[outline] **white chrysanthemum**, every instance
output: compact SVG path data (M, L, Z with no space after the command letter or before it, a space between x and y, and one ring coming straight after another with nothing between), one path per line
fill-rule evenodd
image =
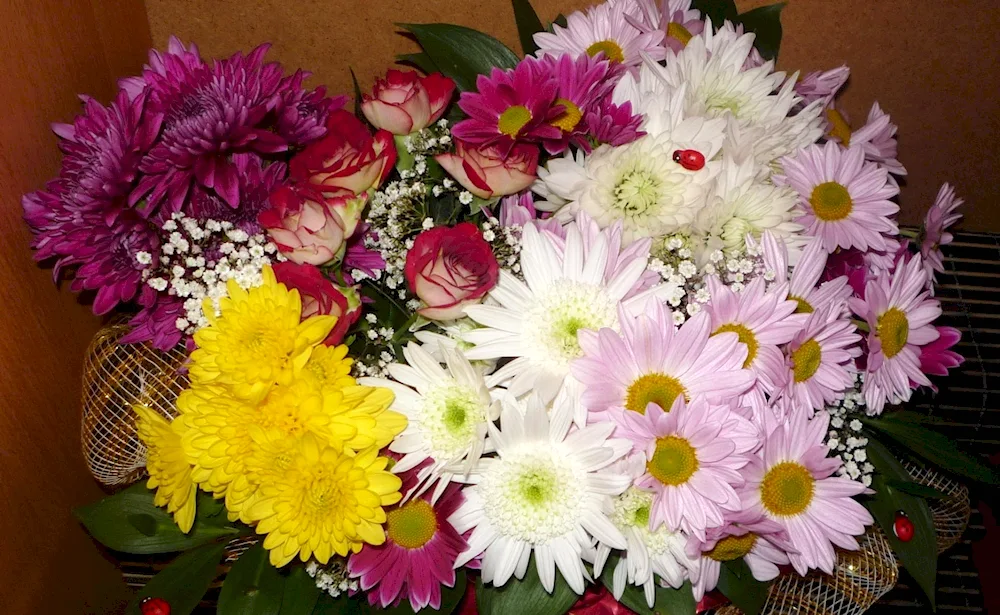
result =
M568 202L555 213L558 219L568 220L580 212L585 212L604 228L621 221L623 231L623 241L626 245L642 237L658 237L681 230L693 221L697 212L704 207L718 164L709 161L702 170L689 171L674 160L674 152L687 148L664 135L649 136L620 147L602 146L587 157L583 169L573 168L568 162L570 158L556 159L559 166L550 164L549 172L539 180ZM535 204L541 209L546 205Z
M612 507L612 498L625 490L630 482L629 477L609 469L628 449L608 440L614 428L612 423L600 423L570 432L573 410L566 395L559 395L550 411L533 395L524 406L518 402L505 402L498 430L491 422L488 435L496 446L497 458L483 458L467 481L473 485L463 491L467 499L448 520L460 534L472 530L466 549L454 563L457 569L482 553L482 579L496 586L503 586L512 576L523 578L533 552L540 580L547 591L553 592L556 568L574 591L582 595L589 577L582 558L591 555L594 540L618 549L627 548L626 539L606 514Z
M506 358L513 359L486 379L490 386L505 386L512 395L520 397L534 391L546 402L552 400L568 379L570 361L583 355L576 333L583 329L618 328L618 306L638 308L662 289L654 287L636 294L648 260L649 242L619 251L615 237L621 227L597 231L589 217L583 214L567 227L565 242L530 225L523 227L521 265L525 283L505 271L488 297L498 305L474 305L466 308L467 315L482 326L465 334L465 340L476 345L465 353L469 359L478 360ZM578 424L584 424L585 410L578 404Z
M697 563L688 556L685 550L687 539L680 532L672 532L663 526L656 530L650 530L650 515L654 498L652 493L631 487L615 500L611 520L625 536L628 548L621 554L614 570L612 592L616 599L620 599L627 584L642 587L649 607L653 607L656 587L655 576L671 587L679 588L687 578L695 576L697 571ZM595 560L595 575L600 575L611 552L611 547L600 542L597 547L597 556Z
M481 371L474 368L459 349L443 347L438 349L445 359L445 369L430 353L412 342L402 352L408 364L392 364L387 367L393 380L363 378L358 381L366 386L389 388L396 396L391 408L405 415L409 421L405 430L390 443L389 449L404 456L393 466L393 472L398 474L413 469L428 460L432 462L418 470L418 483L407 497L415 496L436 484L432 499L436 501L450 482L470 473L484 452L489 452L493 449L486 437L487 423L496 419L499 405L494 405Z

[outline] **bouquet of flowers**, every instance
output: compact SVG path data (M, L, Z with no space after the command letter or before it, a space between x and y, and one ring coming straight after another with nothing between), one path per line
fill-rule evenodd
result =
M38 258L92 297L96 314L131 308L130 332L119 342L185 349L187 385L167 411L138 403L131 409L149 480L77 512L93 537L118 552L183 553L140 592L132 612L190 613L227 560L219 613L455 612L466 593L465 612L563 614L598 586L634 612L694 612L715 589L748 613L757 612L777 576L833 571L837 556L876 523L932 601L936 554L926 488L913 482L895 457L921 459L970 480L995 482L993 471L898 406L959 363L957 330L934 325L942 310L932 291L961 199L945 184L918 234L898 229L896 127L877 104L859 128L835 104L848 68L803 75L775 71L781 4L738 14L731 0L610 0L544 26L526 0L513 0L524 57L483 33L447 24L405 24L423 51L399 59L421 70L389 70L370 93L355 92L354 111L265 58L266 46L213 63L175 39L106 105L86 97L80 117L54 128L65 156L59 177L23 199ZM236 538L253 547L234 553L226 547Z

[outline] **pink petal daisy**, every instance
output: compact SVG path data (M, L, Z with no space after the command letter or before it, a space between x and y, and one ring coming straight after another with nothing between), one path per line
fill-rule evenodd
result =
M575 58L569 55L560 56L543 56L540 62L541 68L553 76L558 86L555 103L564 109L551 123L560 129L559 139L544 141L545 148L551 154L563 153L570 143L589 151L590 145L587 136L589 130L585 120L611 93L623 72L621 64L611 64L602 57L598 58L582 55Z
M458 105L470 117L454 125L453 132L454 137L478 146L493 145L504 151L509 151L517 141L559 140L562 135L561 129L552 123L564 112L564 107L554 104L558 88L558 84L549 71L542 67L537 59L529 57L524 59L513 69L505 71L494 68L489 76L481 75L477 78L477 92L462 92Z
M655 493L650 516L650 529L655 530L664 524L669 531L679 530L704 540L708 528L723 525L726 511L740 510L740 499L736 489L745 483L740 471L749 461L751 452L759 446L759 432L750 422L731 410L728 405L712 405L703 397L696 398L689 405L680 395L669 410L665 410L655 403L649 403L644 414L620 409L614 415L617 424L616 435L631 441L637 454L645 461L645 472L633 482L637 488Z
M359 579L361 589L367 593L369 603L384 608L396 605L405 597L414 611L427 607L437 610L441 605L441 586L453 587L456 579L454 565L458 556L467 546L467 542L447 520L465 500L458 485L451 485L433 507L427 495L412 499L388 512L386 526L386 540L381 546L365 545L363 549L349 558L348 571L351 577Z
M811 314L804 327L786 347L786 364L785 381L781 394L790 400L795 409L812 416L814 410L819 410L841 398L844 391L855 382L853 359L862 354L859 345L861 339L854 324L847 318L839 318L837 313L827 309Z
M602 4L591 7L585 12L577 11L568 16L566 27L555 25L551 33L541 32L534 35L534 41L539 48L537 55L568 55L575 57L585 54L594 57L601 52L608 61L636 68L642 61L643 52L655 60L662 60L665 56L665 49L661 44L665 33L659 30L641 31L630 22L640 18L634 3L626 0L610 0Z
M907 261L901 261L894 272L880 274L877 278L868 281L864 298L851 298L850 305L855 314L866 320L871 332L868 337L869 348L863 390L869 411L880 413L887 401L894 404L908 401L911 394L911 384L929 386L930 382L920 368L920 348L938 339L940 333L932 324L942 312L939 302L931 298L926 290L927 275L923 268L922 260L918 255Z
M811 313L832 308L836 313L847 313L847 300L852 294L847 275L838 276L821 283L820 280L827 269L828 255L820 240L813 238L807 243L790 275L788 271L788 251L785 243L768 231L762 236L763 256L766 267L775 273L774 283L788 284L788 299L795 301L798 305L795 313Z
M823 107L828 107L832 102L834 98L849 78L850 70L846 65L826 71L816 71L808 73L795 83L794 90L802 99L802 106L806 106L817 100L823 100Z
M765 291L766 283L763 277L754 278L739 294L713 276L708 279L708 288L711 298L704 311L710 316L713 336L723 333L735 333L747 352L742 368L752 370L756 377L756 392L771 394L784 380L786 366L779 345L787 343L799 332L808 316L804 314L795 314L798 304L793 300L787 300L787 285L778 284ZM758 396L758 402L764 401Z
M961 335L958 330L950 327L936 327L939 334L938 339L922 347L920 355L920 370L928 375L947 376L948 370L960 366L964 361L964 357L950 349L960 341Z
M741 492L744 509L760 510L769 519L780 525L787 533L792 549L787 555L798 574L805 575L809 569L817 568L830 574L836 561L834 545L851 551L859 548L855 537L864 533L865 526L873 523L873 519L867 510L852 498L866 491L864 484L846 478L833 476L842 464L840 458L827 458L828 449L824 443L830 419L826 413L819 413L811 420L800 413L793 415L764 439L762 450L742 472L746 479L746 488Z
M726 525L707 530L705 541L689 536L687 548L689 556L696 559L698 570L692 574L695 599L699 601L717 585L722 563L743 558L756 580L764 582L772 580L779 575L779 566L790 564L787 553L790 549L785 532L781 526L765 517L760 510L742 510L726 515Z
M794 156L780 159L785 175L775 177L775 181L789 185L799 193L804 214L795 220L804 225L807 234L821 238L827 251L832 253L836 248L856 247L862 251L873 250L885 251L888 245L884 235L898 235L897 223L890 218L899 211L898 205L888 200L898 194L898 185L891 181L887 170L874 163L866 163L861 148L845 150L835 143L829 142L824 145L816 145L805 148Z
M681 51L693 37L699 35L704 31L705 23L702 19L700 11L691 8L692 0L660 0L657 4L656 0L637 0L640 14L639 19L629 17L629 22L643 33L662 31L664 34L663 45L675 54Z
M881 165L890 173L902 176L906 175L906 170L897 158L897 141L895 137L897 126L890 121L890 116L884 113L877 102L872 106L865 125L851 133L847 141L842 143L845 147L854 148L861 148L865 154L865 159Z
M935 272L940 273L944 272L943 257L940 247L949 244L953 241L953 235L946 230L961 219L962 215L955 211L965 202L957 197L953 187L946 183L940 188L934 203L926 214L923 227L920 251L923 257L925 267L933 285Z
M640 129L644 119L641 114L633 114L631 102L626 101L621 105L615 104L609 96L588 112L586 119L586 125L591 137L599 144L608 144L616 147L630 143L647 134Z
M701 313L689 319L680 328L674 327L671 311L659 303L633 319L623 314L619 319L621 333L609 328L579 333L579 341L584 355L571 364L573 376L584 385L581 400L590 413L590 420L607 420L612 408L623 408L638 414L645 412L650 402L668 410L678 398L693 399L704 394L712 403L720 403L745 392L753 385L755 378L752 372L742 367L747 355L746 348L735 334L710 336L712 325L707 314Z

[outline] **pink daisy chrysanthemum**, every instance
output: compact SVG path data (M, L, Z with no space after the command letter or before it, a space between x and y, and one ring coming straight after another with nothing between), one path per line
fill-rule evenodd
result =
M724 525L725 513L740 510L740 498L736 489L743 486L742 468L749 462L752 451L758 447L760 435L756 427L731 409L730 405L713 405L701 396L688 403L679 396L668 410L650 402L643 414L621 409L613 414L617 427L615 435L633 442L634 451L645 460L645 472L633 481L637 488L654 493L654 499L650 513L650 529L655 530L664 524L669 531L681 531L704 540L707 528Z
M756 376L755 392L771 394L784 381L785 363L779 345L787 343L799 332L808 316L804 314L796 314L797 302L787 299L787 285L777 284L768 289L763 277L754 278L739 294L713 276L708 279L708 288L711 298L704 310L710 317L713 336L725 333L735 333L746 350L746 356L742 368L751 370ZM762 406L763 399L755 394L759 403L753 405L758 408Z
M746 392L755 382L752 371L742 368L747 355L746 348L735 334L711 336L711 323L707 314L700 313L675 328L671 311L658 302L641 315L633 319L623 314L619 318L621 333L609 328L579 332L579 342L584 355L571 364L573 376L584 385L581 400L592 420L609 419L611 409L623 408L642 415L650 402L668 410L678 398L692 399L704 395L713 403L722 402Z
M454 587L456 577L454 565L458 556L467 546L467 542L447 520L465 500L458 485L451 485L433 506L428 494L407 501L387 512L386 541L378 546L367 544L349 559L348 570L351 577L359 579L360 588L367 593L369 603L382 608L387 608L400 602L404 597L415 612L427 606L437 610L441 605L441 586Z
M774 283L788 284L788 299L797 302L796 313L810 313L831 308L837 313L847 314L847 301L852 293L847 276L841 275L820 283L820 279L827 270L828 254L819 239L813 238L808 241L790 275L788 271L788 251L784 242L766 230L762 238L763 256L766 267L775 273Z
M863 149L866 159L882 166L890 173L901 176L906 175L906 170L897 158L898 145L895 136L898 127L890 121L890 116L884 113L876 101L869 112L866 124L860 128L851 132L846 142L841 143L846 147Z
M794 86L795 93L802 98L801 106L806 106L817 100L822 100L824 107L828 107L850 76L850 70L846 65L826 71L816 71L805 74Z
M946 183L940 188L934 203L926 214L923 227L920 251L932 285L935 273L944 273L943 255L939 247L950 244L953 240L953 235L946 231L961 219L963 214L955 212L964 202L961 198L957 198L953 187Z
M570 143L589 151L590 145L587 137L590 132L585 119L610 95L623 71L620 64L612 64L605 59L582 55L575 58L568 55L560 56L543 56L540 62L540 68L552 75L558 86L555 103L564 110L550 122L560 129L560 137L555 140L545 140L544 145L549 154L557 154L566 150Z
M689 536L687 547L688 555L696 560L698 570L692 575L695 599L699 601L718 584L722 563L743 558L755 579L762 582L771 581L779 575L779 566L790 564L787 553L790 549L785 532L779 524L767 518L758 510L743 510L726 515L726 525L709 529L704 540Z
M880 414L886 402L900 403L910 400L911 384L929 386L930 382L920 368L920 348L938 339L939 333L932 323L942 312L940 303L930 297L926 287L927 275L923 268L921 256L916 255L907 261L902 259L892 273L883 273L867 282L864 298L851 298L850 305L853 312L867 322L871 332L868 337L868 355L863 390L869 411Z
M700 11L691 8L692 0L637 0L640 15L640 19L636 19L629 16L629 21L642 32L662 31L664 35L663 45L675 54L681 51L693 37L699 35L704 31L705 23L702 19Z
M534 42L539 47L537 55L569 55L573 57L586 54L592 57L602 54L608 61L636 68L642 61L642 53L655 60L662 60L665 56L665 50L662 44L664 32L657 30L641 31L630 22L640 18L635 9L636 5L625 0L610 0L602 4L591 7L585 12L577 11L568 16L566 27L554 25L552 32L540 32L534 35Z
M746 479L746 486L741 492L743 509L761 510L767 518L779 524L787 533L791 549L788 553L791 565L803 576L810 569L819 569L831 575L836 561L834 546L856 551L859 547L855 537L865 533L865 526L874 523L871 515L854 497L867 490L862 483L834 475L842 463L840 458L827 458L828 449L824 442L829 427L829 417L824 411L810 420L802 413L794 414L765 438L761 451L742 472Z
M958 330L951 327L936 327L939 334L938 339L922 347L920 355L920 370L927 375L948 376L948 370L960 366L964 361L964 357L950 349L961 340L961 334Z
M886 251L888 246L885 235L898 235L898 226L891 217L899 211L898 205L888 200L898 194L898 185L891 181L887 170L874 163L865 163L863 150L859 148L845 150L836 143L829 143L807 147L794 156L780 159L785 175L775 177L775 181L789 185L798 192L804 212L796 221L805 226L807 234L821 238L827 251L832 253L836 248L856 247L863 251L873 250Z
M633 142L646 134L641 128L644 119L641 114L633 114L631 102L626 101L621 105L615 104L609 96L588 112L586 119L586 123L589 133L598 144L608 144L616 147Z
M564 107L554 104L559 85L550 72L541 66L538 60L530 57L524 59L513 69L505 71L494 67L489 76L481 75L477 78L477 92L462 92L458 105L470 117L455 124L452 132L455 137L476 146L492 145L507 152L519 141L539 141L560 140L563 131L554 123L564 111Z
M811 416L814 410L819 410L843 396L843 392L854 383L853 359L862 354L859 345L861 337L852 321L828 309L811 314L804 327L786 347L785 381L781 394L790 400L794 408Z

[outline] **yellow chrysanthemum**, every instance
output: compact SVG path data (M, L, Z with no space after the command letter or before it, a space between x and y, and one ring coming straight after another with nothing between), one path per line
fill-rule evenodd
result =
M238 519L248 524L253 523L247 513L252 505L259 499L260 494L259 487L261 483L276 476L280 476L290 467L296 456L301 435L291 435L276 429L263 429L255 425L250 427L248 431L254 443L253 451L246 460L244 473L237 476L227 489L225 502L229 518L234 521Z
M324 407L330 416L333 425L353 426L356 430L356 434L344 442L348 448L359 450L374 446L380 448L389 444L407 425L407 418L398 412L387 410L394 400L394 394L388 389L380 387L352 386L337 390L329 388L323 390Z
M305 365L314 346L327 336L337 321L334 316L314 316L301 322L301 301L298 293L277 282L270 267L264 267L264 284L246 291L232 280L227 283L228 296L220 300L220 314L216 316L210 300L206 300L204 310L210 324L195 333L194 339L198 347L191 355L190 377L193 383L229 386L235 395L247 399L262 397L274 383L287 383L295 372Z
M314 348L302 373L302 377L314 380L320 387L339 389L355 385L357 381L349 375L353 360L347 357L348 348L344 345L333 347L320 345Z
M171 423L154 410L145 406L136 405L132 407L139 417L137 428L139 438L147 447L146 469L150 475L146 485L150 489L156 489L154 504L158 506L166 506L167 511L172 514L179 528L186 533L191 530L195 518L197 485L192 479L192 469L182 448L180 435L172 428Z
M386 470L389 459L379 456L375 447L353 455L348 451L342 453L324 444L310 433L299 439L294 458L284 472L268 475L261 485L258 498L248 511L248 518L257 522L256 532L266 535L263 546L270 551L270 561L275 566L284 566L298 555L303 562L313 557L325 564L335 554L342 556L359 551L364 544L381 545L385 540L383 525L387 518L384 508L399 501L401 482L399 478Z

